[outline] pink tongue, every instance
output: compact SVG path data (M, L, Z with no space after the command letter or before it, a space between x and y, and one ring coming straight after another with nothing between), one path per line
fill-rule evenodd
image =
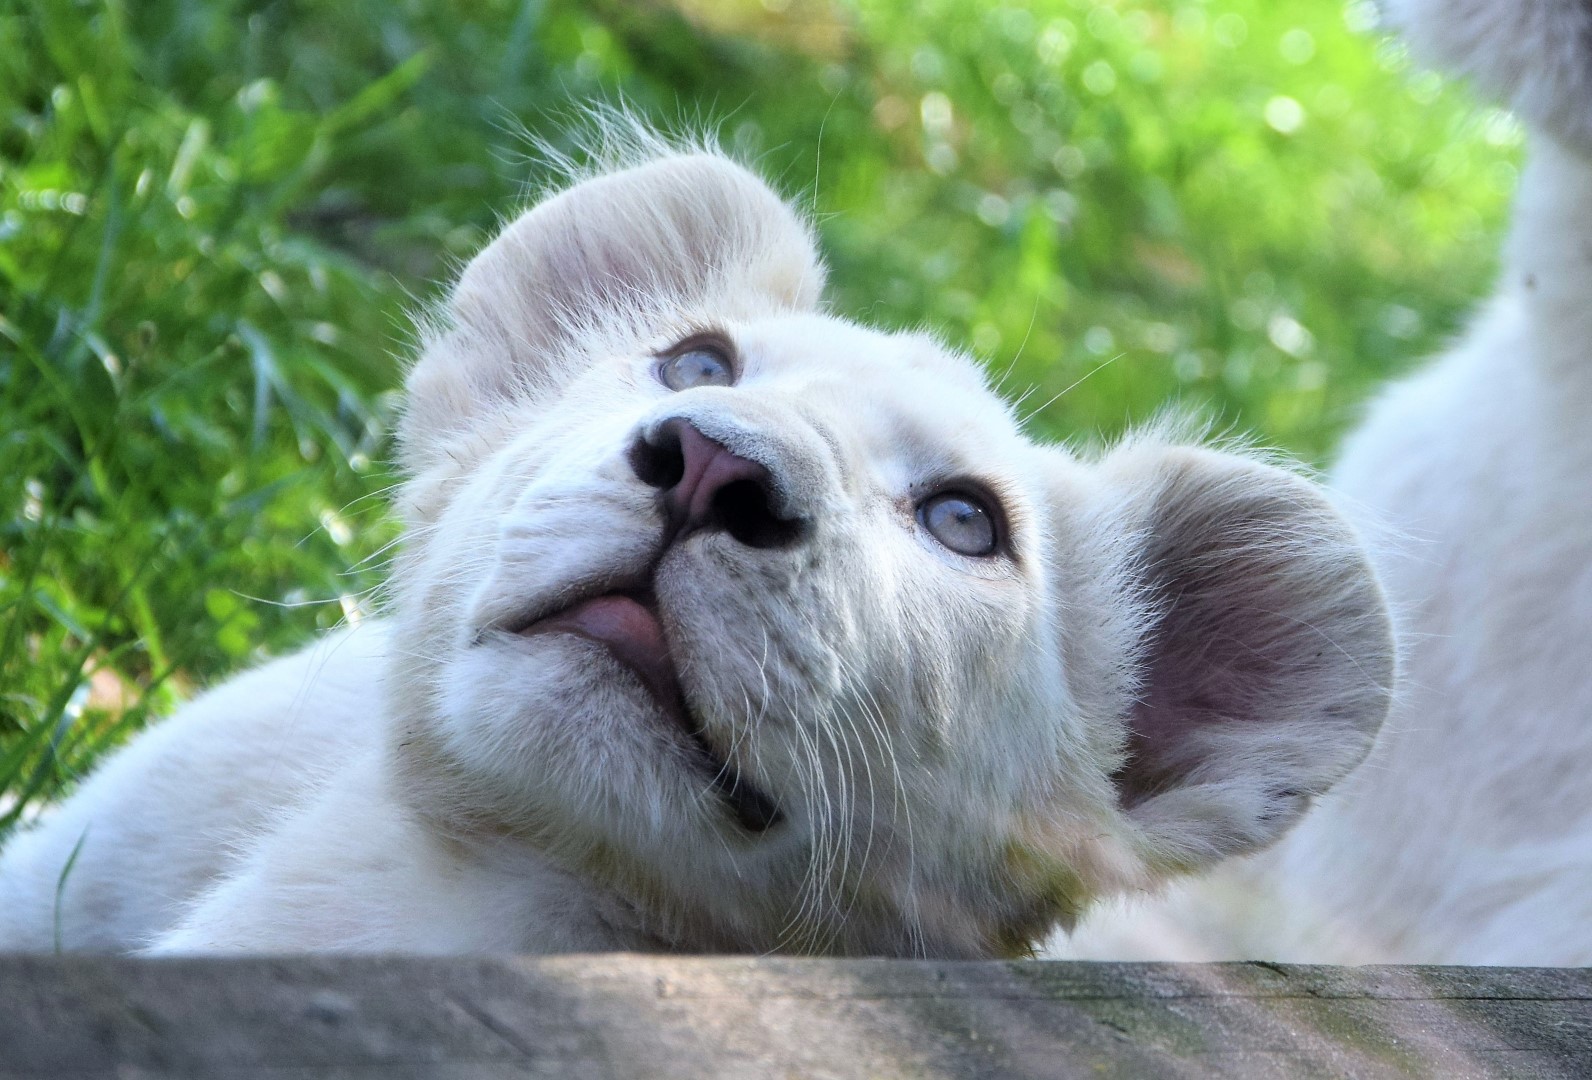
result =
M679 695L678 683L660 623L651 610L630 597L618 594L606 594L576 605L535 625L534 631L563 631L577 634L607 645L620 661L634 669L664 704L673 706Z

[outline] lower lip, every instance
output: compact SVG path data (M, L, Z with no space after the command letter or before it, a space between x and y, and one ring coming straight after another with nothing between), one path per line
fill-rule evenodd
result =
M658 618L650 608L631 596L615 593L595 597L533 624L520 633L527 635L562 632L574 634L604 645L623 663L634 671L663 703L671 703L679 697L680 691L668 645Z

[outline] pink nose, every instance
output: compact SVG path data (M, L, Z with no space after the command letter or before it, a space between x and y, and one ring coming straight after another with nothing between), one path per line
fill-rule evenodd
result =
M682 465L681 477L665 494L665 503L683 531L690 531L708 525L715 513L715 499L731 484L744 482L766 492L770 479L767 469L757 463L735 454L719 443L703 435L695 426L684 420L675 420L664 426L677 438Z
M697 531L723 530L745 545L761 548L784 546L798 538L806 522L783 515L776 509L777 498L773 478L766 466L739 455L705 435L686 419L676 418L664 422L650 435L638 436L628 456L637 478L660 491L671 537L676 539Z

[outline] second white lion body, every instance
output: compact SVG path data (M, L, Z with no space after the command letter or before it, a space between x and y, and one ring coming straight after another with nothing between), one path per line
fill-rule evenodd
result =
M1379 541L1378 564L1402 624L1400 699L1366 764L1275 849L1157 899L1101 909L1071 940L1052 942L1052 955L1108 959L1210 960L1259 958L1312 963L1418 963L1580 965L1592 963L1592 747L1592 501L1586 496L1592 461L1592 161L1571 142L1541 131L1533 139L1497 294L1457 345L1433 365L1384 393L1345 445L1331 482ZM1546 91L1534 78L1528 104Z

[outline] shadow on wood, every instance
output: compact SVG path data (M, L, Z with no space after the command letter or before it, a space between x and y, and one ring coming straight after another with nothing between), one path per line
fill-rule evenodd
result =
M1592 970L1468 968L1324 968L1257 964L1137 965L1049 962L940 963L907 961L704 958L602 955L541 958L340 958L144 960L74 957L0 957L0 1080L185 1077L225 1080L276 1078L655 1078L1250 1077L1592 1077Z

